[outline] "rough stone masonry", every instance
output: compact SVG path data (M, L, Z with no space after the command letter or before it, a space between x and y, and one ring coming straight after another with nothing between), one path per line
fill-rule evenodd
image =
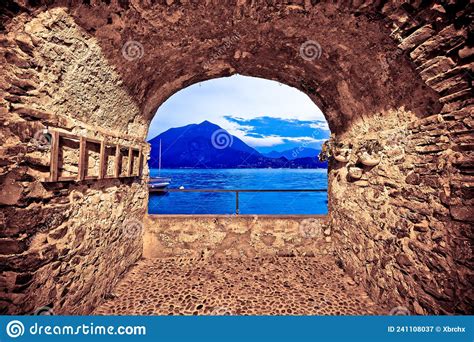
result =
M334 136L329 144L329 219L334 254L340 266L379 303L386 306L404 305L417 314L473 313L473 132L473 5L469 0L405 1L221 0L169 0L53 1L7 0L0 5L0 138L2 145L0 152L0 313L29 313L46 304L59 314L88 314L101 304L126 271L142 256L142 232L127 229L127 219L142 222L148 200L144 179L111 179L45 183L49 170L49 149L39 149L34 136L47 127L96 139L108 137L117 143L144 142L149 122L160 104L175 92L197 82L236 73L276 80L302 90L323 110ZM321 46L319 59L302 58L299 47L312 40ZM76 160L64 158L63 171L75 170Z

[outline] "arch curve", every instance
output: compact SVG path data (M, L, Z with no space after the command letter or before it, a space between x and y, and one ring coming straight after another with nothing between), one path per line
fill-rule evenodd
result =
M246 6L237 2L234 6L222 7L209 4L133 5L129 10L120 10L120 26L105 20L107 12L83 6L71 11L75 21L87 31L94 30L96 38L110 63L116 67L133 98L139 103L146 120L150 118L158 106L173 93L191 84L212 78L239 74L276 80L302 90L325 112L332 131L337 133L346 131L349 124L355 120L402 108L417 118L425 117L439 112L440 106L436 92L426 86L405 54L400 51L395 40L390 37L391 21L380 15L385 20L374 20L373 8L362 9L357 6L344 6L333 4L279 6L275 4L266 5L262 3ZM135 61L124 61L121 48L129 40L143 45L143 56ZM301 56L301 47L308 42L316 42L320 48L320 58L310 59ZM213 18L213 22L199 19L207 16ZM409 83L400 83L399 79L410 79ZM131 31L130 27L140 28Z
M238 74L276 80L304 91L322 110L339 143L350 144L361 153L377 142L382 156L379 166L363 167L355 155L351 165L332 162L329 183L331 188L330 219L334 252L341 266L380 303L406 305L415 313L455 313L472 311L469 279L473 277L472 236L468 233L473 221L472 164L472 48L467 39L472 33L473 4L468 1L349 1L329 2L303 1L179 0L155 1L129 0L95 1L5 1L1 8L0 81L0 113L9 125L2 125L2 174L1 221L6 228L1 234L3 268L1 297L1 312L17 313L32 312L37 307L54 301L56 313L89 313L102 296L110 292L121 274L141 256L142 236L128 236L122 232L125 219L142 219L147 195L144 182L124 180L71 184L44 184L49 159L31 145L33 133L48 127L98 138L112 132L119 143L144 140L149 123L157 107L179 89L207 79ZM313 40L322 48L319 58L309 60L300 55L301 46ZM84 282L70 283L71 274ZM123 48L134 44L133 54ZM86 211L94 220L87 219Z

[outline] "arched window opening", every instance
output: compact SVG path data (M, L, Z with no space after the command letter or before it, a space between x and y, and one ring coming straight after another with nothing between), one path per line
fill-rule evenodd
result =
M176 93L161 105L150 125L147 141L152 145L149 163L150 173L149 214L327 214L327 162L319 160L318 156L323 144L331 135L323 114L307 95L294 88L269 80L238 75L230 77L215 79L192 85Z

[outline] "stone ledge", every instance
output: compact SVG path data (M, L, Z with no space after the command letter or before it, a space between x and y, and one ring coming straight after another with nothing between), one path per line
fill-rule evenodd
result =
M219 256L248 257L286 255L305 255L328 254L332 245L331 232L326 215L244 215L240 216L228 215L149 215L145 217L144 232L144 257L149 258L178 257Z

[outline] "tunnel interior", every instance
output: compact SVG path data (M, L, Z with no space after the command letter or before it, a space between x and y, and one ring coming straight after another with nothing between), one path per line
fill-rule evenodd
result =
M384 1L326 3L306 1L235 1L220 4L214 1L113 1L109 2L7 1L0 13L2 19L0 52L1 140L0 256L1 262L0 309L2 313L27 313L48 304L59 314L89 314L104 301L128 269L147 254L150 231L143 227L147 205L146 166L141 177L133 177L50 181L50 148L39 148L34 134L47 129L124 146L136 146L145 157L149 151L145 139L150 121L158 107L173 94L189 85L214 78L238 74L275 80L303 91L321 108L334 135L327 144L329 209L326 225L331 239L309 246L309 252L287 244L282 252L303 253L324 250L336 259L338 265L380 305L404 305L417 314L447 314L472 312L472 285L473 281L472 238L473 205L472 194L472 74L472 5L468 1L408 2L401 5ZM319 44L318 58L303 58L302 49L308 41ZM282 251L273 247L252 249L254 254L275 255ZM77 162L66 155L62 160L63 170ZM152 226L169 227L172 223L164 221ZM218 245L205 248L223 252Z

